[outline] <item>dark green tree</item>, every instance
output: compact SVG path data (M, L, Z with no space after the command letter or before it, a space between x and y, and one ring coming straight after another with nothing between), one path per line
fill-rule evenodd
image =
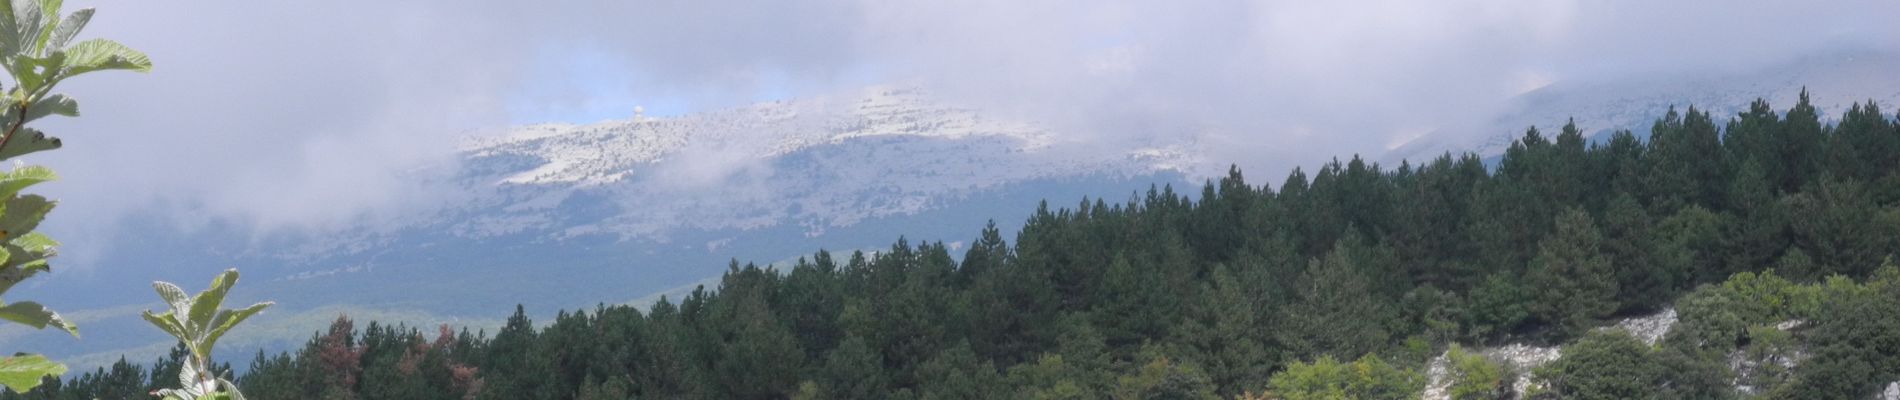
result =
M1601 236L1588 214L1579 209L1565 210L1557 219L1556 231L1542 241L1525 279L1525 285L1530 291L1532 301L1527 308L1533 318L1549 323L1560 338L1581 333L1617 309L1617 279L1609 259L1601 250Z
M1652 349L1637 339L1619 331L1603 332L1590 332L1575 343L1562 349L1564 356L1536 373L1547 382L1550 391L1565 399L1663 399L1662 385L1664 373L1662 364L1657 361Z

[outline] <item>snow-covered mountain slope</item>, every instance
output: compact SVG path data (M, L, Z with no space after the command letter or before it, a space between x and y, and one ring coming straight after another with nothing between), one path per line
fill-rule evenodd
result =
M1401 159L1416 163L1449 152L1456 154L1469 151L1488 157L1499 155L1531 125L1552 135L1572 117L1588 137L1624 129L1646 136L1650 126L1673 106L1680 112L1690 106L1711 112L1718 124L1744 110L1757 98L1765 99L1780 113L1793 105L1803 87L1809 89L1812 103L1826 119L1838 118L1851 104L1874 99L1886 113L1893 113L1900 100L1900 54L1849 51L1828 53L1803 58L1754 71L1723 73L1667 74L1651 77L1560 81L1515 97L1496 114L1439 129L1394 148L1382 157L1382 162L1394 165Z
M520 303L536 314L623 301L700 283L725 271L727 261L771 261L812 254L815 250L880 249L902 236L914 243L942 241L954 251L992 220L1006 233L1016 231L1042 199L1066 206L1085 197L1121 200L1152 185L1183 182L1182 166L1202 165L1196 142L1165 143L1108 152L1029 123L990 118L973 109L939 103L919 89L876 87L828 96L772 102L697 114L609 121L583 125L549 124L516 127L474 137L456 147L459 161L410 170L414 184L441 192L438 206L340 232L258 233L236 225L216 224L190 232L177 232L160 217L136 219L122 227L124 238L100 263L139 267L122 273L52 279L33 296L72 314L97 316L85 322L93 332L126 332L118 336L93 334L77 345L64 336L23 333L1 339L62 356L106 360L135 349L163 349L132 310L149 309L150 292L132 290L101 293L88 287L146 288L150 281L209 275L229 266L244 270L246 281L232 296L279 302L272 311L303 316L330 307L394 311L441 320L492 316ZM310 333L288 329L276 339L293 346Z
M448 230L464 236L483 237L527 231L547 231L551 238L593 234L663 240L670 229L746 229L797 223L813 235L870 218L909 214L939 206L966 194L1032 180L1087 175L1135 176L1186 163L1183 153L1135 149L1121 155L1069 151L1071 143L1033 124L984 118L976 110L935 103L921 90L903 87L875 87L840 95L764 103L733 109L674 117L628 119L583 125L549 124L520 127L501 135L472 139L461 147L463 163L459 181L477 195L443 222ZM579 192L604 197L612 210L581 221L560 217L573 212L567 201Z

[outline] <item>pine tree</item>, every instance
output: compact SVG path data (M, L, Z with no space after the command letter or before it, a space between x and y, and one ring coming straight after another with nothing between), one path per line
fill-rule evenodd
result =
M1385 346L1391 338L1387 326L1395 317L1395 310L1373 288L1370 278L1353 257L1356 252L1341 245L1322 259L1312 260L1305 274L1298 278L1295 301L1283 309L1279 321L1277 340L1293 355L1308 356L1329 354L1356 356L1375 352Z
M1245 294L1252 289L1242 285L1239 279L1224 266L1217 266L1213 281L1203 290L1201 300L1195 303L1196 316L1186 327L1182 335L1198 354L1193 360L1205 367L1220 394L1227 396L1237 395L1246 390L1262 388L1271 366L1279 363L1278 359L1264 347L1266 330L1259 314L1262 307Z
M1533 260L1526 276L1526 287L1531 291L1532 299L1529 310L1533 317L1551 324L1560 337L1581 333L1617 309L1617 280L1609 259L1601 251L1601 236L1588 214L1579 209L1571 208L1558 215L1555 232L1540 243L1538 254Z
M1669 273L1661 269L1652 256L1653 242L1650 231L1653 220L1633 196L1621 192L1609 202L1604 212L1602 251L1608 257L1614 272L1622 310L1645 310L1669 299L1673 293L1674 284Z
M825 395L818 398L837 399L880 399L887 390L887 382L881 357L868 346L866 341L855 336L850 336L843 340L840 345L826 356L822 368L816 372L818 390Z

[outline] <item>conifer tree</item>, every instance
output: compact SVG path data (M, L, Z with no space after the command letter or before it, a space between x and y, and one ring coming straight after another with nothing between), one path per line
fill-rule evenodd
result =
M1387 325L1396 311L1374 291L1370 278L1354 258L1355 251L1341 246L1322 258L1311 261L1306 273L1298 278L1295 301L1284 308L1279 319L1277 340L1294 355L1309 356L1330 354L1338 356L1371 354L1384 347L1391 338Z
M1538 255L1533 260L1525 282L1533 298L1529 308L1531 315L1539 320L1550 323L1561 337L1581 333L1617 309L1617 279L1609 259L1601 251L1601 236L1588 214L1579 209L1571 208L1559 215L1556 222L1556 231L1539 244Z

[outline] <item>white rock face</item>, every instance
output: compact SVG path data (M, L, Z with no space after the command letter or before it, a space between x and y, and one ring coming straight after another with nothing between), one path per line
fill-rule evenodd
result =
M1516 374L1516 378L1512 384L1513 396L1520 397L1529 389L1533 383L1532 370L1561 358L1561 348L1553 346L1549 347L1532 346L1523 344L1512 344L1501 347L1483 350L1480 354L1499 361Z
M1882 392L1875 397L1878 400L1900 400L1900 381L1892 382L1887 385Z
M1561 348L1536 346L1514 343L1502 347L1473 349L1476 353L1501 363L1517 376L1512 383L1513 395L1520 397L1535 383L1531 373L1537 368L1561 358ZM1653 314L1619 320L1616 324L1598 329L1621 329L1652 346L1666 335L1677 320L1677 312L1671 308ZM1432 359L1427 366L1427 385L1422 397L1428 400L1449 399L1449 387L1455 383L1450 376L1448 351Z
M1452 350L1445 353L1440 353L1425 364L1425 394L1420 397L1429 400L1450 400L1452 396L1452 383L1456 383L1452 377Z
M1429 360L1426 373L1428 381L1422 396L1423 400L1449 400L1450 396L1448 389L1455 382L1449 375L1449 350Z
M1669 308L1657 313L1645 316L1629 318L1621 320L1616 324L1615 328L1625 330L1638 339L1649 345L1654 345L1666 335L1677 320L1676 310Z

